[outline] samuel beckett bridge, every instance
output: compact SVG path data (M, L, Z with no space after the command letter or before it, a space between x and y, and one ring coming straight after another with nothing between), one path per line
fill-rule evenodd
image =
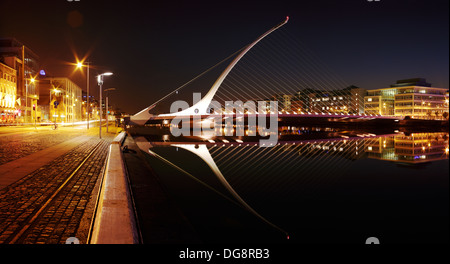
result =
M243 117L247 118L262 115L266 116L276 115L279 120L291 121L315 118L324 119L331 121L365 121L377 119L388 120L392 123L396 118L377 115L364 114L363 105L363 94L354 93L346 94L342 88L349 86L330 72L316 59L312 58L309 51L301 51L302 44L298 42L288 33L281 30L289 21L289 16L286 19L260 36L253 42L173 91L145 109L130 117L131 125L143 125L149 122L159 122L181 117L198 117L202 119L210 117L225 116L236 118ZM194 102L192 106L187 105L169 113L154 115L150 113L159 103L173 95L177 95L181 89L219 65L234 57L206 94L202 97L194 94ZM251 98L254 101L265 101L267 105L245 105L239 109L228 109L226 103L224 108L216 102L245 102ZM323 98L299 95L314 90L309 87L317 87L325 97ZM269 35L277 31L285 34L279 39L270 41ZM268 105L271 100L277 101L278 107L274 108ZM255 50L259 43L266 45L259 50ZM237 64L246 57L247 61ZM244 56L253 52L252 56Z
M180 137L163 130L149 128L130 130L138 150L148 154L147 159L164 168L188 177L223 198L247 211L288 239L297 239L302 236L290 230L277 218L256 206L260 202L270 204L271 194L276 193L282 195L295 194L313 189L322 181L336 181L357 160L365 158L372 152L383 157L392 156L393 150L386 144L404 133L387 124L395 124L404 121L393 117L363 114L363 94L358 89L354 89L328 70L283 29L289 20L289 17L260 36L256 40L173 91L130 118L129 125L163 124L166 128L173 119L187 118L194 128L196 123L207 123L212 119L223 121L227 124L231 120L236 121L236 126L219 127L226 135L210 130L196 137ZM198 93L194 93L192 106L181 100L179 92L185 87L223 63L231 61L203 97ZM278 120L276 129L258 137L247 135L257 129L255 123L250 124L251 118L258 118L258 127L262 126L259 121L266 118ZM370 129L334 129L329 126L332 122L350 124L371 124L377 126L376 134ZM170 111L159 114L152 114L156 107L169 97L177 97L177 103ZM259 139L269 136L278 138L273 142L262 143ZM251 193L270 194L251 200ZM225 129L240 130L243 134L226 133ZM279 39L273 38L275 32L281 34ZM447 158L446 154L439 153L440 158ZM237 121L250 121L246 125ZM422 153L425 160L428 154Z

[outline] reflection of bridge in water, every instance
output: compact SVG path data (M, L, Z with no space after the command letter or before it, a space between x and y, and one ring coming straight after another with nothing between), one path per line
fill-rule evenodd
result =
M353 161L363 159L377 159L399 163L420 164L448 159L449 151L449 138L448 133L416 133L408 135L401 133L385 135L377 135L369 133L362 133L355 136L346 136L342 134L337 138L280 141L275 145L269 148L261 148L258 141L243 141L250 138L223 137L206 139L198 137L198 142L191 138L187 141L149 141L144 137L134 138L143 152L157 154L160 147L167 147L186 150L202 159L221 181L247 181L257 185L261 181L257 179L265 179L264 184L269 186L271 181L277 181L281 178L290 178L283 184L294 185L297 177L316 175L327 177L343 172ZM165 158L170 160L170 156ZM171 161L175 163L180 161Z
M186 171L182 160L171 160L170 156L159 153L161 148L171 148L177 152L184 151L183 155L194 155L200 158L204 165L208 166L217 179L234 199L243 207L262 220L287 235L286 231L271 222L259 213L240 194L256 192L270 193L277 190L281 190L287 195L293 192L309 192L312 187L322 181L336 182L346 172L354 161L365 159L377 159L402 163L416 164L448 159L449 149L448 133L416 133L408 135L401 133L385 135L377 135L369 133L362 133L355 136L347 136L343 134L336 138L292 140L287 141L279 140L277 144L269 148L259 148L259 142L247 141L254 138L230 137L189 139L183 142L183 138L178 138L176 142L164 137L159 141L150 141L143 137L136 137L135 141L141 150L167 163L197 180L195 171ZM199 162L196 166L202 166Z
M352 136L341 135L337 138L291 140L279 140L277 144L268 149L259 148L259 141L247 141L253 139L250 137L239 137L199 138L197 142L193 137L187 141L180 140L172 141L167 140L161 141L149 141L143 137L139 137L136 141L148 142L148 149L144 150L146 153L150 148L157 147L171 147L194 146L194 149L202 148L202 155L207 155L203 152L206 150L210 153L212 160L222 162L226 160L229 162L245 160L250 163L253 160L261 160L258 156L262 155L267 157L263 159L264 163L268 161L276 163L285 162L288 155L294 154L300 157L308 157L326 155L335 156L351 160L363 158L371 158L389 161L420 163L448 159L449 149L448 133L418 133L408 134L400 133L385 135L379 135L361 132ZM252 163L244 165L257 165ZM276 152L278 155L274 156Z

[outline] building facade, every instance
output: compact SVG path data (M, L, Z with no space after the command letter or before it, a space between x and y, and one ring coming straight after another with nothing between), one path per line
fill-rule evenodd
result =
M39 57L30 49L14 38L0 38L0 61L10 67L16 70L16 94L17 98L16 102L16 106L18 110L18 117L20 122L33 122L37 113L37 102L39 99L39 82L36 81L39 73Z
M384 88L386 89L367 90L366 95L364 99L364 105L365 113L371 115L394 116L395 110L394 112L396 88Z
M364 112L364 105L363 100L365 92L364 89L354 86L350 86L340 90L317 90L309 88L298 91L290 102L291 109L294 111L306 113L333 113L356 114L360 114Z
M17 79L16 70L4 64L0 63L0 123L2 124L15 122L18 112L16 108L17 86Z
M294 96L289 94L280 94L276 95L272 98L273 100L278 102L278 110L282 112L288 112L293 111L291 104L292 104L292 100Z
M41 100L39 102L41 110L39 118L42 121L64 123L70 123L84 120L83 119L83 108L82 89L69 79L64 77L45 77L40 80L40 96Z
M449 111L448 100L448 89L431 87L431 84L426 83L425 79L417 79L400 80L389 88L385 88L373 90L368 90L364 100L365 114L373 114L387 116L393 116L404 117L409 116L418 119L443 119L447 116Z

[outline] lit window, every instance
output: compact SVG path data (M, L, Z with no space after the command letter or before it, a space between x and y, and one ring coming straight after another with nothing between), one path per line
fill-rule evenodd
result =
M368 102L372 102L372 98L368 98L368 100L367 98Z

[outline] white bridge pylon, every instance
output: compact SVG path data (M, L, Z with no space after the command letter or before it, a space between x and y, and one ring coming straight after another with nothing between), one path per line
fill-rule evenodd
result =
M267 36L287 23L290 17L286 17L284 21L266 32L245 48L230 64L219 77L215 82L206 95L199 101L192 106L186 109L179 112L166 114L161 114L157 116L162 117L166 116L170 117L185 116L204 115L208 115L210 114L208 110L210 106L212 100L218 89L221 85L227 76L238 62L240 61L243 56L259 42ZM152 116L149 112L155 105L151 105L138 113L134 115L130 118L131 122L136 124L141 125L145 124Z

